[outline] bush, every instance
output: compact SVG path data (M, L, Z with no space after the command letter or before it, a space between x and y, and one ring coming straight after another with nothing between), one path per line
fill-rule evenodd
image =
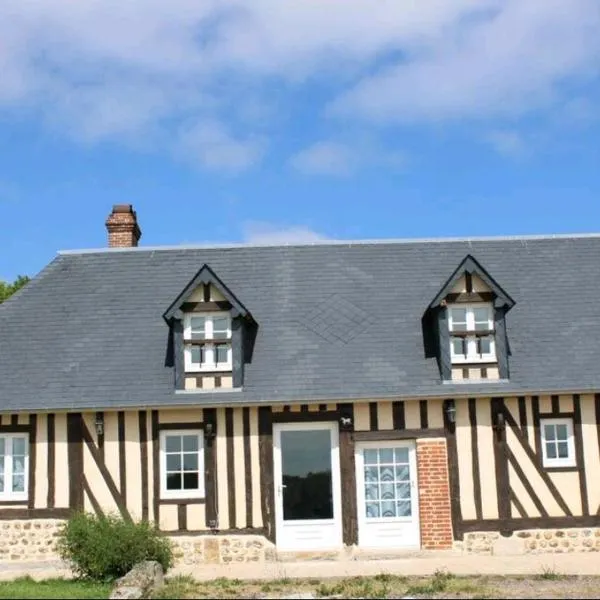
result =
M154 560L160 563L165 571L172 565L173 560L171 544L167 538L160 536L158 531L148 521L132 522L113 515L102 516L80 513L70 518L59 535L57 546L60 556L71 564L74 571L78 576L99 581L111 581L126 574L135 564L147 560Z

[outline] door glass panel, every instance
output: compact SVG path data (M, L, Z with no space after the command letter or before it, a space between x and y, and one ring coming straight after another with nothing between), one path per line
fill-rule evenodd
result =
M408 448L396 448L382 447L377 449L365 449L363 453L364 463L364 473L365 515L367 519L384 518L412 517L411 496L411 478Z
M333 519L333 511L331 448L331 430L297 430L295 431L281 431L281 447L283 495L283 512L284 520Z

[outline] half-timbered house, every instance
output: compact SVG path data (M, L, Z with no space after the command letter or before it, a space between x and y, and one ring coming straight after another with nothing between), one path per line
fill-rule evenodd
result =
M320 243L288 246L137 247L140 231L133 209L116 205L108 220L109 249L60 252L34 280L0 307L0 519L5 534L28 531L30 542L0 549L18 559L46 554L49 536L71 512L82 510L151 521L178 542L181 556L192 561L259 560L276 552L441 549L496 552L597 550L600 541L600 383L600 236L552 236L475 239Z

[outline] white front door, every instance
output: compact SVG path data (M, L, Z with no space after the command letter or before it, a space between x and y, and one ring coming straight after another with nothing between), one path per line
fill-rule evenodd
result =
M342 547L341 505L338 432L336 423L287 423L273 425L274 443L274 475L277 548L285 550L310 550L333 549Z
M356 443L356 473L359 546L377 548L418 548L420 544L420 536L418 510L418 494L415 444L411 441L379 441Z

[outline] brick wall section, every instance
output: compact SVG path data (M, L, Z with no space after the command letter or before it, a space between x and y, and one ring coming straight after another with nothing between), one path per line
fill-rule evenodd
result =
M452 523L446 441L442 439L426 440L417 440L417 459L421 539L422 549L450 549L453 545Z

